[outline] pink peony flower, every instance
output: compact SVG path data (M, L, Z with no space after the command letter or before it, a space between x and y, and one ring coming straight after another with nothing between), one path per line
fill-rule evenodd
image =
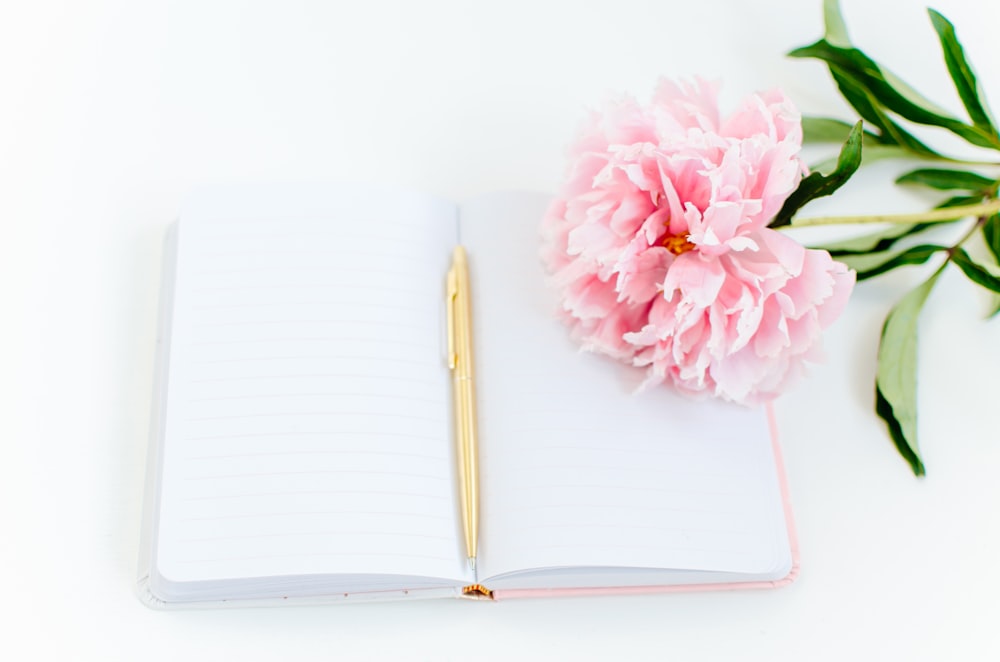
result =
M682 86L662 80L649 107L642 107L629 97L611 106L602 114L596 113L576 144L568 182L543 219L543 257L562 298L562 313L582 346L646 369L644 386L668 383L688 393L710 393L727 400L751 404L771 399L804 369L804 361L819 359L820 333L841 313L854 284L854 274L824 251L806 249L785 235L766 227L806 171L799 157L802 133L799 113L779 90L750 95L730 117L719 116L716 85L700 81Z

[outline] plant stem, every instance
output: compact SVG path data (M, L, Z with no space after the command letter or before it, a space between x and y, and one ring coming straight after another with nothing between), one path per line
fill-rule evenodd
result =
M948 257L948 261L950 261L958 248L962 246L966 241L970 239L973 235L981 226L985 224L988 216L984 215L976 219L976 221L962 237L957 242L947 249Z
M821 225L848 224L886 223L899 224L912 224L934 222L948 222L971 216L989 216L1000 211L1000 200L992 200L981 204L973 205L959 206L916 213L850 216L841 216L802 218L793 219L789 227L805 227Z

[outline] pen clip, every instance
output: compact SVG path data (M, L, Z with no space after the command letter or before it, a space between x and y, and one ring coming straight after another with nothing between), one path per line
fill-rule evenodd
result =
M447 360L449 369L455 370L457 364L456 339L456 301L458 294L458 278L454 268L452 266L447 273L446 311L447 317Z

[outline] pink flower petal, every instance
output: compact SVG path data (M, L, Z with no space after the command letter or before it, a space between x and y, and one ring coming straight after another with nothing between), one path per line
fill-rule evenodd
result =
M822 251L808 250L784 234L765 227L797 185L806 169L799 155L802 136L800 114L778 89L748 96L733 114L724 117L717 105L718 85L698 80L693 83L661 82L648 108L627 97L594 114L575 145L568 180L542 221L543 259L563 300L563 314L575 339L585 348L617 358L645 372L644 388L666 383L687 394L706 394L752 404L773 398L822 354L820 334L841 312L853 287L855 274Z

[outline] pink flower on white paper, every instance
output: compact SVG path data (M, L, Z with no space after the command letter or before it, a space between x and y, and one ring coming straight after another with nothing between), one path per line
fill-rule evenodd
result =
M569 179L543 221L543 257L562 298L562 313L583 348L603 353L645 369L644 387L668 382L683 392L711 394L735 402L756 403L775 397L803 368L804 361L819 359L820 333L841 313L854 284L854 274L823 251L807 249L780 232L766 227L806 171L799 157L802 132L799 112L779 90L750 95L728 118L719 115L716 85L700 82L681 85L662 80L648 108L627 98L596 114L575 145Z

